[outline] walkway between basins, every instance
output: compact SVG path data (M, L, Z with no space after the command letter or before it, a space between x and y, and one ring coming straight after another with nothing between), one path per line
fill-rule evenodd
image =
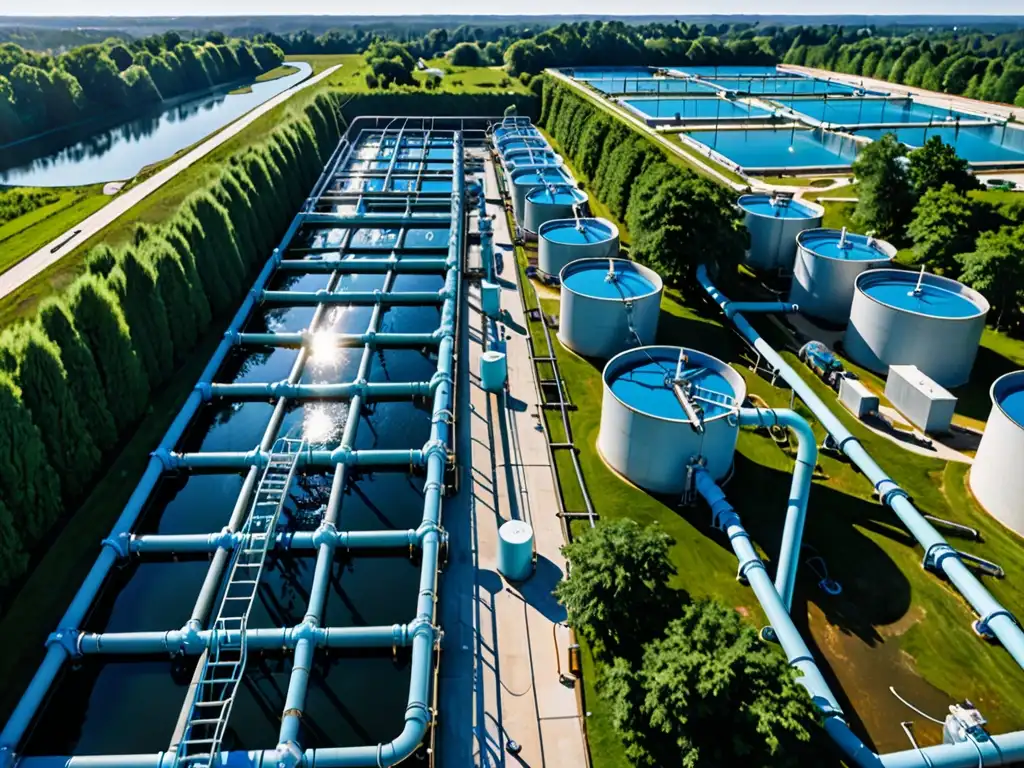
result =
M564 610L550 594L565 570L553 477L540 420L541 411L528 350L527 325L517 293L518 279L513 248L491 161L487 161L485 187L489 213L494 214L495 253L504 257L500 274L502 321L494 323L480 314L478 285L471 286L462 306L462 337L467 340L460 372L458 413L459 454L470 459L463 462L460 494L448 500L445 513L451 553L441 588L441 623L445 631L441 663L438 750L440 768L465 768L469 766L513 766L582 768L588 764L576 689L559 681L559 663L565 672L569 639ZM537 572L526 582L514 587L503 581L496 568L499 525L512 518L524 519L534 527L537 555ZM485 341L496 333L505 346L508 363L508 389L499 396L483 391L477 375ZM510 738L522 747L515 758L505 750Z

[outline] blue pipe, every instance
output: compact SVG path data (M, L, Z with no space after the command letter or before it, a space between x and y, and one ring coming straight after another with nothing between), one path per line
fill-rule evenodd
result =
M340 271L346 274L380 274L392 271L399 273L435 273L444 271L446 267L445 259L439 258L414 257L403 257L399 258L375 259L286 259L281 261L280 269L286 272L321 273Z
M817 462L817 445L812 429L806 420L796 412L786 409L756 409L742 408L739 412L739 425L744 426L771 427L777 425L791 428L798 437L797 455L792 480L775 582L776 588L788 611L791 607L800 556L808 499Z
M769 313L794 313L799 311L798 305L786 302L777 301L779 302L767 301L769 302L730 302L726 311L727 317L732 318L733 314L740 312Z
M363 227L368 228L386 228L391 229L448 224L450 220L450 214L446 212L440 213L436 212L426 213L422 212L412 215L374 214L370 213L355 215L350 215L321 212L307 212L300 215L302 223L306 225L320 225L341 228Z
M438 291L385 292L380 290L370 291L340 291L334 292L325 290L311 291L263 291L261 301L266 304L280 304L292 306L315 306L321 304L332 305L336 304L353 305L424 305L441 303L445 298L443 289Z
M430 382L369 382L319 383L301 384L286 380L273 382L212 383L204 389L212 397L251 398L285 398L293 400L328 398L351 398L357 395L374 399L419 396L430 395L437 384Z
M328 344L341 348L351 348L364 346L368 344L377 348L418 348L438 345L440 338L436 333L403 333L385 332L354 334L323 332L312 333L304 332L257 333L249 332L239 333L235 338L235 342L240 345L253 345L275 347L300 347L314 341L318 344Z
M333 526L322 526L316 531L277 533L275 544L277 548L294 551L314 550L326 543L348 550L418 547L425 532L421 529L371 531L340 531ZM218 549L235 550L242 538L240 532L224 532L209 534L147 534L132 536L126 540L126 548L121 554L122 558L132 554L143 555L161 553L187 554L213 552Z
M302 453L297 462L298 467L330 467L342 463L361 466L390 466L413 467L423 466L425 458L423 449L377 449L355 450L340 447L332 450L310 450ZM167 465L169 469L207 470L233 470L268 466L270 459L269 451L259 450L247 452L218 452L172 453L167 455Z
M733 311L731 318L737 329L773 367L803 401L841 449L871 482L883 503L889 505L925 550L925 566L942 571L980 616L975 628L982 634L987 632L997 637L1019 666L1024 667L1024 634L1013 615L992 596L962 561L956 552L911 503L907 493L881 469L855 437L832 412L797 372L759 335L742 314ZM732 304L711 282L705 267L701 264L697 271L697 279L710 296L729 314L728 307Z

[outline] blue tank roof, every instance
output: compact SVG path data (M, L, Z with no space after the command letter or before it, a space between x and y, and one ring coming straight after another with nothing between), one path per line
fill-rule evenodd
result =
M535 189L528 193L526 199L533 204L548 205L571 205L585 202L589 199L586 193L573 186L564 184L549 185Z
M598 243L609 240L617 235L617 231L612 224L602 219L588 218L578 219L560 219L547 222L541 225L538 233L539 237L554 243L584 245Z
M972 296L967 294L968 289L955 281L926 274L918 287L918 274L910 271L892 270L871 270L861 274L857 280L857 287L869 297L889 307L938 318L957 319L974 317L987 311L988 307L979 305Z
M743 210L756 215L774 218L793 219L820 219L822 215L817 209L790 198L780 198L765 194L752 194L739 197L738 203Z
M662 348L649 348L645 354L637 354L635 359L616 371L609 383L612 393L628 406L638 411L661 418L688 421L688 416L677 398L673 384L676 378L678 362L678 351ZM737 395L731 383L717 370L699 365L684 364L680 377L682 387L688 387L691 398L703 408L705 420L730 411Z
M889 261L895 256L895 249L887 243L861 234L846 233L844 237L842 230L832 229L811 229L801 232L797 237L797 244L819 256L832 259L852 261Z
M572 264L562 271L562 286L578 294L595 298L619 300L635 299L653 293L660 288L650 279L641 273L632 262L618 259L586 259Z

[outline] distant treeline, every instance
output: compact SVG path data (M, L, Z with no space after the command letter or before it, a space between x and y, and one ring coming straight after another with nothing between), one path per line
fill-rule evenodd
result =
M88 254L87 273L41 306L34 320L5 330L0 337L0 588L20 578L27 566L29 554L38 548L66 510L75 509L146 413L151 393L168 383L203 335L232 315L326 162L343 128L338 116L341 94L328 90L287 111L268 137L226 158L219 178L191 195L158 227L138 226L132 243L116 251L101 245Z
M173 31L162 35L129 42L111 38L100 44L83 45L56 56L28 51L12 43L0 44L0 143L5 143L69 125L81 119L99 116L115 111L136 110L158 102L217 85L255 76L279 65L283 60L283 52L273 44L226 38L218 32L186 41Z
M1024 106L1024 31L992 35L978 33L968 34L945 31L928 36L915 34L902 37L880 37L862 30L824 34L820 31L808 30L798 37L784 57L785 63L815 67L984 100Z

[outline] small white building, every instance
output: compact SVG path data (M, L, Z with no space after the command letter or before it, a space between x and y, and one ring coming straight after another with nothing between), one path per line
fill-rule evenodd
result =
M926 433L944 433L949 431L958 398L923 373L915 365L891 365L886 383L885 395L895 408L914 425Z
M878 412L879 408L879 397L870 390L859 380L843 376L840 380L839 393L839 399L858 419L862 419L866 416Z

